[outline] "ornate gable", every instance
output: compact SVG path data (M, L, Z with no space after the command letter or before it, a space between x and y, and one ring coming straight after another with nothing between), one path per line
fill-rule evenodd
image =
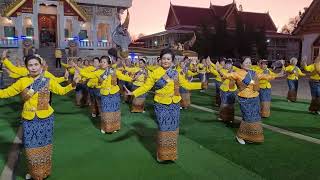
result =
M293 34L298 34L315 33L319 33L320 31L320 0L314 0L311 4L310 6L304 14L299 23L298 24L297 28L294 30Z
M32 13L33 11L33 0L15 0L10 3L10 4L6 6L2 12L2 16L6 17L17 16L18 13ZM65 15L75 16L79 16L80 18L80 20L87 21L90 19L90 18L84 9L83 9L73 0L64 0L64 7Z
M320 36L314 41L313 46L320 46Z
M169 13L167 19L166 25L165 27L166 29L170 29L170 28L175 26L179 24L179 21L178 23L177 19L174 14L172 7L170 7Z

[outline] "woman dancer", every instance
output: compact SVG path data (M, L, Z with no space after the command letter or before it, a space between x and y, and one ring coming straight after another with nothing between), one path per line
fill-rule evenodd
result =
M7 98L15 96L21 93L24 103L22 114L23 139L23 143L26 153L28 172L25 179L30 179L41 180L46 178L51 174L52 158L52 149L53 137L54 119L53 110L49 103L50 92L60 95L64 95L74 89L79 80L76 76L72 86L71 84L65 87L61 87L56 81L45 77L42 65L42 57L33 55L25 58L25 64L29 72L28 76L21 78L4 90L0 90L0 98Z
M205 83L191 83L186 80L184 76L180 75L174 67L173 63L175 56L173 52L169 49L164 49L160 55L160 67L156 69L151 73L147 79L145 84L134 91L133 92L127 91L127 94L137 97L148 92L155 85L155 94L154 98L155 104L155 112L157 119L158 128L157 157L158 162L170 160L175 161L177 158L177 143L179 131L180 107L179 101L180 103L181 97L179 91L179 87L181 86L189 90L194 89L201 89L201 87L204 87Z

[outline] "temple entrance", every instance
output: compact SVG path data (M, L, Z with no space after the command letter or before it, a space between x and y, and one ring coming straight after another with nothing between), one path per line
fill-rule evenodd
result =
M320 36L314 41L313 46L313 48L312 51L313 49L312 54L313 60L315 60L320 54Z
M40 46L43 47L52 46L56 46L57 38L57 16L55 15L43 14L39 14L38 19L39 36Z

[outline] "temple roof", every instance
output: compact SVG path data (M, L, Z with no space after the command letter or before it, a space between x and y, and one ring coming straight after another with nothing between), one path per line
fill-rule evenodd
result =
M265 28L266 31L278 31L272 19L268 13L259 13L238 11L236 7L235 2L224 6L209 5L211 6L208 8L191 7L183 6L179 6L170 4L170 8L168 16L166 25L166 29L178 29L184 27L192 26L197 27L203 24L212 25L220 19L223 19L227 21L233 21L227 17L233 13L239 14L243 21L243 23L254 28ZM230 22L230 27L226 28L234 28ZM175 23L169 22L175 20Z
M180 6L172 5L171 8L173 11L180 25L193 26L199 26L203 24L213 24L214 20L212 17L213 17L213 12L211 11L207 8L202 8L192 7Z
M225 16L230 8L235 4L229 4L224 6L212 5L211 3L210 7L214 12L216 16L221 17Z
M297 26L292 33L292 34L296 35L306 33L310 33L315 32L315 33L319 32L320 28L320 15L319 10L320 4L320 0L313 0L309 7L306 10L303 14Z
M277 29L272 19L268 13L263 13L245 12L240 12L240 15L244 24L249 25L256 29L257 28L259 28L264 27L266 31L277 31Z
M79 3L90 4L99 5L112 6L119 7L123 7L128 8L132 6L132 0L89 0L91 1L85 0L75 0Z

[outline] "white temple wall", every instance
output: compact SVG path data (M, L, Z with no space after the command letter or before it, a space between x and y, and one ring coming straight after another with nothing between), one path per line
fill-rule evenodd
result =
M317 38L318 38L320 34L305 34L304 36L303 34L302 43L302 57L306 56L308 60L307 64L311 64L313 60L312 58L313 44L316 39Z

